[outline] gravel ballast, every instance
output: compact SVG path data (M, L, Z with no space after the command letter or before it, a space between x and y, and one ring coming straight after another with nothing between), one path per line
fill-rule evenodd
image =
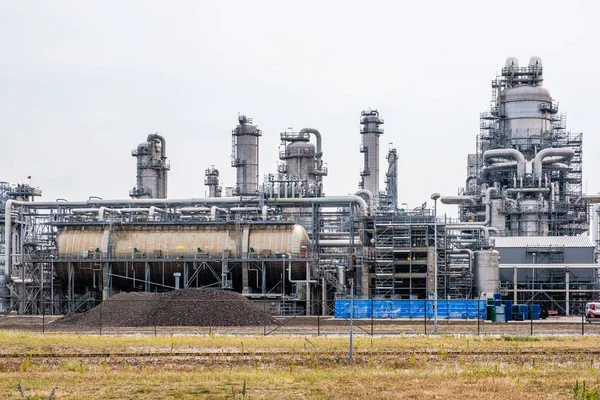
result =
M67 328L79 329L103 327L140 327L163 326L258 326L275 324L275 319L260 307L239 294L234 292L219 290L195 289L185 289L162 293L147 293L135 292L118 294L89 311L79 314L68 315L52 323L52 327L60 329Z

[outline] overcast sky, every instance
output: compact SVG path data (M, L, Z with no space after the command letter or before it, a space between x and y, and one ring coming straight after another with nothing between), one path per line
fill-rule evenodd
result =
M0 181L26 182L29 174L44 193L43 199L126 198L135 181L135 159L129 154L149 133L158 132L166 137L171 168L169 176L169 197L204 197L203 172L211 164L220 169L223 186L234 186L234 169L230 166L231 134L240 112L252 117L263 133L260 145L260 175L275 171L280 132L289 127L320 129L330 176L323 178L327 195L355 193L361 166L359 119L362 108L377 108L385 120L381 149L382 172L389 141L394 143L399 153L399 201L413 207L429 200L430 193L455 194L465 181L467 153L474 152L480 112L487 110L491 96L490 83L508 56L515 56L525 65L532 54L543 58L545 85L567 115L568 129L584 133L584 179L589 194L600 191L599 61L600 7L596 1L293 1L0 1ZM441 208L455 217L456 207Z

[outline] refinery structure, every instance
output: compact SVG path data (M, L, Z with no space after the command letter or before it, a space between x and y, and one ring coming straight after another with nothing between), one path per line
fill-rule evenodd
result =
M600 290L595 242L588 236L598 228L591 223L593 203L600 201L600 195L585 195L582 190L582 134L569 132L557 103L543 85L542 60L533 56L527 65L520 66L517 59L509 58L499 76L492 81L493 98L490 110L482 113L474 153L468 153L466 182L456 195L434 193L423 200L434 200L434 209L400 210L398 196L398 153L392 146L384 156L379 144L385 122L376 109L363 110L357 123L356 141L365 163L358 172L359 188L347 188L355 195L329 197L326 193L328 168L321 144L328 136L313 128L280 132L279 162L274 172L260 175L260 148L265 145L262 130L248 117L240 114L232 131L231 165L236 171L236 182L225 188L219 180L219 166L207 166L205 175L208 197L177 199L167 197L169 166L166 138L152 133L131 153L137 160L136 182L127 199L113 200L93 198L83 201L38 201L41 191L28 185L0 183L0 310L29 314L70 312L89 302L96 303L122 291L164 291L197 286L236 291L251 299L274 299L280 313L331 314L333 300L353 293L363 298L392 299L458 299L487 298L496 293L519 302L549 300L561 314L573 312L571 301L596 299ZM458 205L458 220L449 220L436 215L437 202Z

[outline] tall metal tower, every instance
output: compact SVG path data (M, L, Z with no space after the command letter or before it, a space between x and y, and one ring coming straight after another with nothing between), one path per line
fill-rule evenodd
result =
M390 210L396 210L398 207L398 157L396 148L391 147L388 152L386 158L388 161L388 168L386 174L386 188L385 207Z
M461 196L442 197L442 202L448 204L460 203L460 216L463 221L481 222L497 229L502 234L510 236L553 236L578 235L588 230L587 206L578 200L582 195L582 134L566 131L566 117L558 113L558 104L542 85L543 75L542 60L532 56L527 66L520 67L517 58L508 58L498 77L492 81L493 96L490 110L481 114L481 131L477 139L477 153L469 155L466 187L460 191Z
M235 194L253 196L258 194L258 189L259 147L259 138L263 132L256 127L258 126L252 124L252 119L240 114L237 119L239 123L232 132L232 159L231 164L236 170L236 179Z
M360 119L361 127L362 143L359 151L364 154L364 166L360 173L361 179L359 185L361 189L368 190L372 194L374 199L379 199L379 136L383 134L383 128L380 127L384 122L377 110L362 110Z
M136 185L130 192L130 197L142 199L157 198L167 198L167 172L171 169L166 154L166 140L160 134L149 134L145 142L138 145L136 149L132 150L132 156L136 157L137 161L137 180Z

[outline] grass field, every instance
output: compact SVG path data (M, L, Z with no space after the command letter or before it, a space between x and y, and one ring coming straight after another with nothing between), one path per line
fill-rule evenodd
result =
M4 330L0 335L0 399L23 399L17 388L21 384L23 394L30 399L44 398L57 386L54 399L401 399L600 399L600 363L597 337L532 337L526 336L476 337L470 336L360 337L354 341L355 361L351 364L347 361L348 337L256 336L137 336L43 335Z

